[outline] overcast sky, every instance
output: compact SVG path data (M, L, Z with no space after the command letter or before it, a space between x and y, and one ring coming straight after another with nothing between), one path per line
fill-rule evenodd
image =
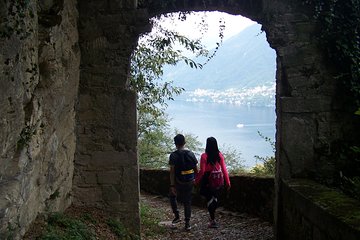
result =
M195 39L201 36L201 31L195 27L200 26L197 23L201 22L202 16L206 15L205 19L208 24L208 30L203 39L203 43L209 47L207 48L212 48L216 46L215 43L220 41L218 36L219 32L219 20L224 19L225 23L224 40L225 40L235 35L247 27L253 24L257 23L247 18L243 17L239 15L237 16L224 13L220 12L197 12L199 13L194 13L189 16L187 16L186 21L164 19L164 25L170 28L175 28L179 33L195 38Z

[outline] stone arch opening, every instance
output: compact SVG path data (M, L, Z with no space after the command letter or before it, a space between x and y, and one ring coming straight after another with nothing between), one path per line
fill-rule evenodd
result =
M207 11L190 14L185 20L176 20L178 15L163 19L165 29L178 31L188 37L197 39L200 35L209 49L216 46L215 42L220 42L219 33L219 20L225 21L225 29L223 42L214 58L205 64L202 69L191 68L182 62L174 66L165 66L161 83L168 81L174 81L174 86L184 87L185 91L175 97L175 101L169 101L166 112L169 116L170 131L176 129L181 132L194 134L202 144L198 145L203 149L207 137L212 136L217 138L222 151L229 152L233 150L237 151L243 165L247 168L254 167L257 162L253 155L264 156L270 156L274 155L271 145L258 135L258 131L265 136L275 139L275 81L276 55L274 50L268 44L265 33L261 29L261 25L240 15L231 15L224 13ZM208 32L200 34L198 30L200 18L207 19ZM204 63L205 59L193 58L197 62ZM264 87L259 91L260 86ZM153 29L152 34L156 34ZM213 50L209 50L211 55ZM197 150L200 155L201 150Z
M200 105L196 105L196 103L193 104L195 105L181 104L177 104L175 103L176 108L172 110L179 113L175 115L170 114L170 118L175 118L173 119L179 118L178 123L181 122L175 128L179 130L178 133L184 133L188 134L189 133L193 134L198 135L199 139L204 145L207 137L212 136L217 137L218 141L221 151L222 151L226 150L224 146L220 146L225 142L223 142L224 138L219 138L221 134L219 133L224 129L217 125L211 126L214 128L208 128L207 130L206 136L199 136L196 131L198 128L202 128L201 124L198 123L201 121L195 121L194 123L195 118L187 117L186 116L192 115L196 115L196 119L201 117L198 115L208 115L208 112L204 109L207 107L201 107ZM163 173L161 172L163 171L152 171L154 170L147 171L147 166L151 165L144 164L142 166L140 161L140 165L145 168L141 168L141 175L140 179L141 179L140 185L142 190L150 192L150 193L159 194L166 197L166 193L163 192L159 189L166 189L166 188L167 184L163 184L166 185L166 186L162 186L161 182L166 182L167 179L168 181L168 173L165 178ZM169 70L171 77L167 78L164 73L164 76L161 78L165 81L168 81L173 80L174 72L176 71L177 73L177 68L180 68L180 72L184 71L184 66L181 66L181 63L175 66L174 66ZM222 122L222 124L227 124L222 120L226 119L221 115L222 112L218 112L220 113L220 115L215 116L211 114L206 120L206 116L202 119L201 120L203 121L202 125L206 125L205 121L211 121L215 119L216 119ZM261 33L264 35L260 39L268 45L266 40L265 33L260 30L261 25L257 24L253 24L255 25L250 25L258 28L257 32L252 32L250 36L254 36L254 38L259 37L258 35ZM236 181L234 179L232 190L236 190L231 192L235 192L239 190L237 189L242 189L241 185ZM192 79L190 86L191 85L196 85L198 81L199 82L208 82L203 78L198 78L196 79ZM196 194L193 199L193 204L198 207L200 197ZM198 72L205 71L207 71L203 69L201 70L198 69L191 72L193 73L185 76L190 78L192 77L188 75L191 75L202 74ZM242 60L235 60L236 64L233 64L239 67L241 67L242 66L238 66L247 62ZM219 111L220 109L221 108L226 108L226 105L231 105L231 103L225 104L218 103L219 107ZM249 44L248 47L257 48L262 50L264 49L256 46L259 46L254 43L253 44ZM195 113L190 110L190 109L194 108L194 109L198 108L199 107L202 109ZM182 81L178 81L173 85L185 87L183 86L185 85L181 85ZM270 78L274 83L275 79L275 72L274 75L270 74ZM205 65L204 68L214 68L215 66L213 63L211 66ZM166 29L171 30L173 30L170 25L165 24ZM240 53L237 50L237 54L233 54L240 57L244 52L244 51ZM272 65L274 69L275 67L275 58L271 57L271 60L273 60L273 64ZM196 127L189 128L192 130L190 130L184 126L189 125L187 124L194 126ZM214 33L218 33L219 29L212 29ZM275 104L274 103L271 109L274 113ZM213 130L217 129L216 134L212 134L212 129ZM188 37L194 37L190 34L183 34ZM214 21L210 23L209 23L217 26L214 19ZM169 101L169 108L171 106L173 101ZM264 134L267 136L269 136L273 137L275 135ZM262 147L260 146L256 146L255 149L259 149ZM275 123L273 122L272 128L274 129L275 127ZM244 157L243 153L241 148L241 157ZM211 77L212 77L218 80L216 76L212 75ZM221 48L226 46L221 46L220 51L225 50ZM254 122L247 121L246 123L249 124ZM206 14L211 15L211 12L206 12ZM221 85L223 81L217 81ZM232 201L229 199L227 199L227 203ZM166 167L165 162L162 166L162 167ZM215 57L216 59L220 56L216 55ZM215 103L210 103L212 104L206 105L207 106L212 105ZM244 110L244 112L243 112L245 116L247 114ZM259 154L262 156L269 156L267 155L262 154L264 155ZM272 212L268 215L272 217ZM246 195L245 191L241 194ZM188 146L190 149L194 150L193 148ZM236 205L239 205L240 199ZM180 79L184 79L183 75ZM185 107L186 111L182 111ZM202 153L198 149L198 153ZM243 32L241 32L240 35L243 35ZM191 71L190 67L186 67L190 70ZM185 103L184 98L180 98L184 101ZM235 69L237 67L231 66ZM153 162L150 159L149 160L149 162ZM187 17L185 21L189 20L188 19ZM199 206L205 206L206 204L202 205ZM220 15L219 17L216 19L220 19ZM227 19L225 19L225 22L227 22ZM236 111L234 106L234 112ZM266 113L270 113L267 110ZM225 112L225 116L227 113L229 112ZM239 117L242 114L238 114ZM156 178L159 181L155 181ZM209 62L216 60L214 59ZM258 151L256 154L259 155ZM153 167L155 166L150 166L150 168ZM273 208L268 208L271 209L271 212ZM192 29L193 33L194 29ZM234 126L236 125L232 125L230 126ZM174 129L173 127L171 131ZM141 144L140 142L137 144ZM196 216L196 212L194 215ZM189 118L190 120L186 119ZM218 140L221 139L222 141ZM262 186L265 185L264 183ZM263 39L264 36L265 39ZM270 48L269 45L268 48ZM150 145L153 146L153 144ZM227 144L229 143L228 141ZM151 177L148 176L153 176ZM272 189L274 188L269 188ZM225 206L228 207L230 206Z
M209 12L214 11L218 11L226 13L233 15L240 15L250 19L256 22L262 26L262 29L265 33L267 37L267 41L270 45L276 52L276 45L270 43L268 35L270 34L268 28L270 27L267 23L266 17L266 13L264 12L264 8L266 4L263 5L263 3L254 1L247 1L240 3L233 4L231 3L227 4L221 3L216 3L209 5L204 5L204 2L199 1L191 2L189 3L181 3L178 5L167 8L168 7L158 7L160 6L155 4L155 6L145 6L149 12L149 18L157 16L168 13L183 11L183 12L190 11L194 11L198 12L205 11ZM277 72L281 70L280 66L276 62L277 68ZM278 79L279 75L277 73L276 80L276 85L278 85ZM276 93L280 88L281 87L276 87ZM278 106L276 106L276 111L278 114ZM277 213L274 211L275 215ZM275 131L277 132L277 128Z

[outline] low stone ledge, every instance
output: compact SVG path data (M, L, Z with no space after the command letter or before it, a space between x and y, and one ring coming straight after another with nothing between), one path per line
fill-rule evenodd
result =
M334 189L331 189L310 180L302 179L295 179L282 183L283 191L283 207L281 210L283 217L282 222L279 226L282 239L286 239L301 240L299 239L320 240L324 239L333 240L356 240L360 239L360 202L345 195L341 192Z
M274 189L274 179L270 177L239 176L231 176L230 178L232 185L231 190L228 192L224 191L221 196L220 203L225 208L232 211L243 212L258 216L266 221L273 222ZM170 182L169 179L169 170L158 170L140 169L140 186L143 191L164 196L168 196ZM199 195L198 191L195 187L193 198L193 204L202 207L206 206L204 199Z
M261 177L253 176L241 175L239 176L230 176L232 186L229 193L223 195L224 199L224 207L230 210L241 212L246 212L258 216L267 221L272 222L273 220L273 211L275 194L274 183L274 177Z
M162 195L163 196L168 196L169 190L170 180L169 175L169 171L163 170L158 170L140 169L140 189L145 191L149 193Z

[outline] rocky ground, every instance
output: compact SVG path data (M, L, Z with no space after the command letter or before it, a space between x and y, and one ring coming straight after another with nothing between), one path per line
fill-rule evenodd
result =
M163 233L156 236L143 236L143 239L151 240L160 239L170 239L174 240L181 239L190 239L219 240L223 239L230 240L270 240L274 239L273 234L272 225L259 219L260 218L253 217L246 214L238 214L227 211L221 208L218 209L216 216L220 225L218 229L212 229L208 228L208 213L205 208L193 207L191 223L192 227L191 231L184 231L184 222L177 224L176 228L172 227L171 222L173 215L170 208L170 205L167 198L142 193L141 198L142 202L148 205L165 212L163 221L160 222L160 225L164 226L165 230ZM180 210L184 209L181 206Z
M215 229L208 228L209 219L207 209L193 206L191 224L193 228L189 231L184 230L184 221L174 226L170 223L173 218L168 198L145 193L141 193L142 230L141 234L143 239L148 240L181 240L187 239L206 240L267 240L273 240L272 225L257 218L244 214L235 213L227 211L221 208L217 210L217 219L219 224L219 228ZM80 220L87 225L93 235L89 240L94 239L103 240L134 239L127 237L121 237L109 225L109 217L106 213L96 209L71 207L65 211L65 217L74 220L62 220L60 227L63 225L72 225L71 228L74 228L74 221ZM44 219L46 218L40 216L35 221L23 239L26 240L44 239L49 240L67 239L68 237L60 237L55 232L45 233L49 226L49 222ZM183 207L179 205L182 216ZM84 238L75 238L79 240Z

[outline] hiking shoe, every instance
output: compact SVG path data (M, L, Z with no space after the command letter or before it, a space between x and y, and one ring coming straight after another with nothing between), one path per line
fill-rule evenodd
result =
M176 217L172 220L172 224L175 224L181 222L180 217L176 216L178 217Z
M185 229L186 231L190 231L191 230L191 226L189 222L186 222L185 225Z
M214 220L211 220L208 226L210 228L218 228L219 227L218 223Z

